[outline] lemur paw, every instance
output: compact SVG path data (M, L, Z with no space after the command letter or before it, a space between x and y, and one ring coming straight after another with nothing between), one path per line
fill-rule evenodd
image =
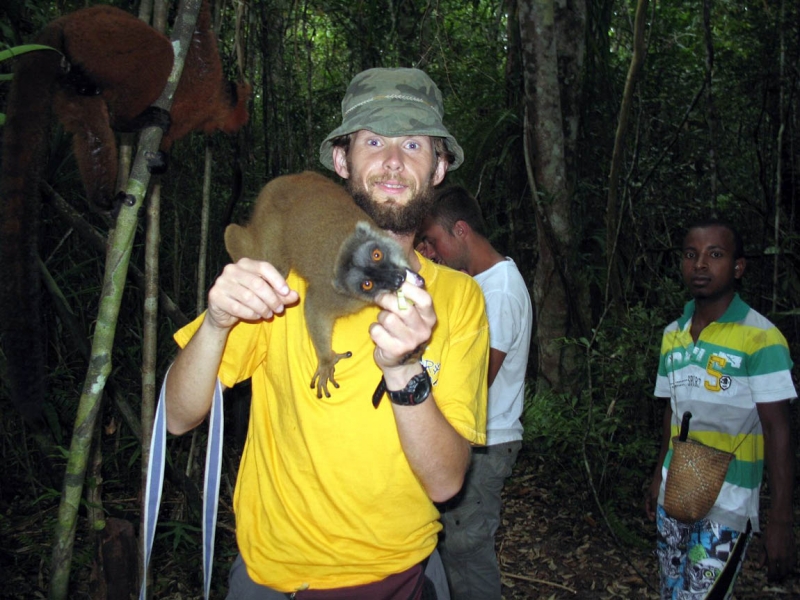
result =
M331 359L324 365L320 361L312 378L310 388L316 388L317 392L317 398L322 398L322 393L327 398L331 397L327 384L330 382L335 388L339 389L339 384L335 381L334 376L335 365L340 359L352 357L352 351L339 354L333 354Z

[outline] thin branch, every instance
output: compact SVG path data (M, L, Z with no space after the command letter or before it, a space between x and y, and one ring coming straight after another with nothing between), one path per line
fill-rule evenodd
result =
M573 594L577 594L577 591L564 585L549 581L537 578L509 573L505 571L501 571L501 575L505 577L541 584L564 590Z

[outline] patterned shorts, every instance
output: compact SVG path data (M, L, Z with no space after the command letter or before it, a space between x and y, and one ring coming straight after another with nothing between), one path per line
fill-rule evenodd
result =
M660 596L662 600L724 600L730 597L736 579L743 563L746 550L751 538L751 528L749 523L745 532L737 531L706 519L690 524L680 522L668 516L660 504L657 510L657 525L658 531L657 550L660 572Z

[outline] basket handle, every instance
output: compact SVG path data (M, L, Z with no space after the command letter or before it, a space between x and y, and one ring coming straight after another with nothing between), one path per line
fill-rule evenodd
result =
M692 417L692 413L688 411L683 413L681 425L679 437L679 441L686 441L688 436L689 426L689 422Z

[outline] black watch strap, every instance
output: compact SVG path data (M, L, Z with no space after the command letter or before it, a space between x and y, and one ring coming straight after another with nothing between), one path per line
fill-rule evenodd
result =
M402 390L395 391L391 391L386 388L385 378L382 377L373 395L372 404L377 409L383 397L384 393L388 395L391 402L398 405L407 406L413 406L418 405L425 401L431 393L432 387L432 383L430 377L424 367L422 373L414 376Z

